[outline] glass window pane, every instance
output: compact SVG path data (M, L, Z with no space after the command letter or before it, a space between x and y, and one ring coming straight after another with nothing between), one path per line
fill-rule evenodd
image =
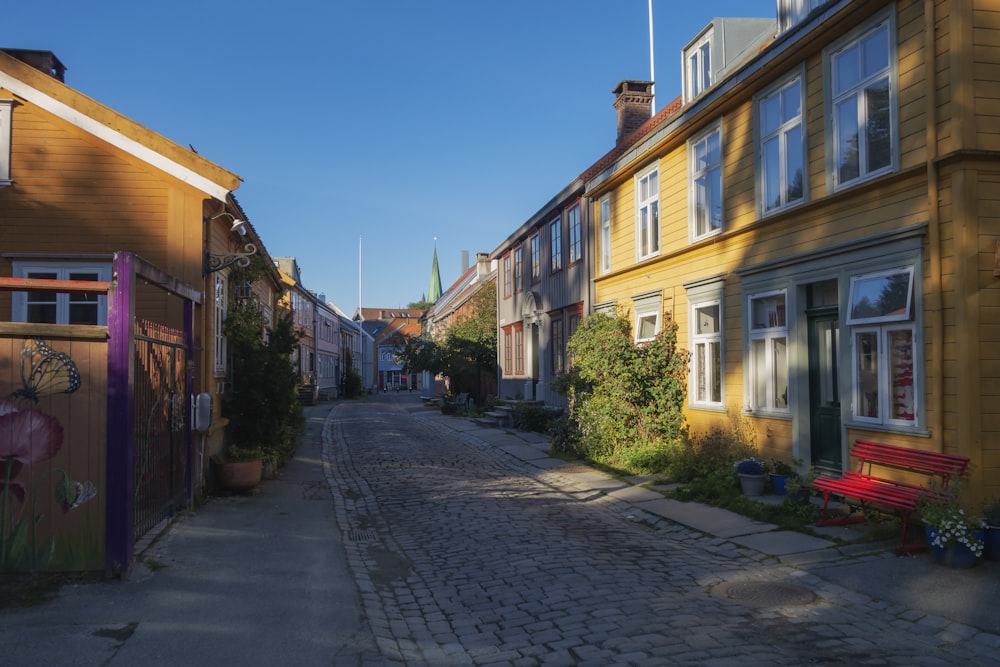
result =
M649 227L650 243L650 252L658 252L659 250L658 212L658 201L652 201L649 207L650 218Z
M721 169L715 168L709 172L710 204L710 217L712 231L722 229L722 209L721 186Z
M772 339L772 356L773 372L772 383L774 394L773 408L787 408L788 404L787 399L788 386L787 353L787 342L785 337Z
M867 117L867 170L871 172L890 165L891 161L891 153L890 98L888 78L882 80L867 88L865 92Z
M803 150L800 125L796 125L785 133L786 155L786 180L785 189L786 204L802 199L804 193L803 182Z
M751 372L753 379L753 385L752 390L754 407L762 407L767 405L767 386L766 343L766 339L756 339L751 341L751 362L753 365Z
M835 109L837 128L837 145L838 183L845 183L855 179L860 175L859 148L859 131L857 113L857 100L855 96L851 96L847 100L837 104Z
M782 328L786 326L785 294L776 294L769 296L752 299L751 308L751 328L755 330L775 328Z
M911 421L915 420L914 369L913 340L913 332L909 329L903 330L893 330L888 333L888 339L891 386L891 415L892 419Z
M771 95L763 100L761 106L762 130L765 135L774 132L778 127L780 123L780 99L778 95Z
M884 24L860 42L863 53L863 70L860 77L867 78L889 67L889 52L888 27Z
M879 418L878 345L878 337L876 332L871 331L857 332L855 341L856 367L856 385L855 410L858 417Z
M856 44L851 47L841 52L834 57L832 62L833 76L833 92L836 95L855 86L859 81L860 66L859 61L860 57L858 44Z
M858 320L873 321L879 320L892 321L909 319L910 315L912 288L912 270L894 272L855 277L851 279L849 321L853 322Z
M697 334L710 334L719 332L719 305L714 305L701 307L696 310L696 330Z
M767 141L762 147L763 175L763 202L765 211L781 206L780 191L780 156L778 139L776 137Z
M695 375L696 391L695 389L696 400L704 402L707 398L706 393L706 370L705 366L706 360L706 345L702 343L695 345Z
M654 314L646 314L640 316L638 322L638 331L637 340L648 340L654 338L656 334L656 324L657 316Z
M709 343L710 353L710 362L712 373L710 402L721 402L721 345L718 341Z
M57 313L56 305L54 302L50 304L42 303L29 303L27 307L27 321L34 323L44 323L53 324L57 323L56 313Z
M781 122L786 123L796 118L800 115L801 99L801 83L797 80L782 90L780 94L781 104Z

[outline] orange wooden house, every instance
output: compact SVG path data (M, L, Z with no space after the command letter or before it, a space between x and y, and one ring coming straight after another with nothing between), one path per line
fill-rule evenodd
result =
M264 249L232 193L242 182L238 176L71 88L64 81L65 66L50 51L0 50L0 280L0 397L0 461L7 474L2 494L0 569L101 569L128 572L134 542L203 488L207 457L222 448L224 425L215 399L212 425L195 434L191 429L191 396L204 393L217 398L226 390L229 360L220 325L237 286L229 284L233 263ZM124 377L108 378L115 297L129 321L117 323L130 341L128 356L116 360ZM281 287L276 274L250 287L265 304L274 304ZM127 407L132 425L125 442L112 442L113 423ZM107 445L128 448L126 460L111 463ZM142 496L144 489L166 484L166 489ZM128 528L108 523L132 522Z

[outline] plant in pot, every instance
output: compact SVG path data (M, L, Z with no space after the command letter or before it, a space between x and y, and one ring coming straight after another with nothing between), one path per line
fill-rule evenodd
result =
M232 387L223 400L223 414L229 418L225 462L243 463L256 461L258 484L262 476L261 467L265 462L275 467L280 466L293 452L304 421L296 390L297 376L291 360L291 355L299 338L289 315L282 317L268 330L268 323L258 302L248 298L228 310L224 328L231 353Z
M772 487L775 494L780 496L784 496L788 493L787 483L791 477L796 473L791 465L783 461L776 459L772 459L769 463L770 470L769 475Z
M759 496L763 494L767 479L765 463L752 456L747 457L735 462L733 466L739 479L743 494L749 496Z
M925 527L926 537L935 562L955 568L966 568L974 566L983 555L984 545L984 521L965 511L959 500L958 483L948 488L938 490L933 488L921 497L918 507Z
M983 516L984 518L984 551L983 555L987 560L996 561L1000 560L1000 498L993 498L984 508Z

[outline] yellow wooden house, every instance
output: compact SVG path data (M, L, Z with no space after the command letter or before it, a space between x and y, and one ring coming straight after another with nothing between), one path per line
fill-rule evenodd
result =
M974 490L982 497L1000 494L1000 22L1000 6L987 0L842 0L781 1L770 25L713 20L683 48L684 88L676 106L658 114L589 174L586 196L593 201L596 249L595 310L617 309L633 319L637 340L654 335L668 316L678 324L679 343L691 354L686 417L693 433L725 425L734 413L752 421L761 453L835 472L846 468L850 443L861 438L971 457Z

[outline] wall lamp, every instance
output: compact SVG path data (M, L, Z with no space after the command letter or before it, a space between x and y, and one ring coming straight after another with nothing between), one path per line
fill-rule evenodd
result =
M203 274L209 274L235 265L245 268L250 265L251 257L257 253L257 247L252 243L247 242L244 247L244 253L216 254L210 253L206 250L203 263ZM225 211L207 218L207 222L228 215L232 220L230 231L242 237L247 234L246 222Z

